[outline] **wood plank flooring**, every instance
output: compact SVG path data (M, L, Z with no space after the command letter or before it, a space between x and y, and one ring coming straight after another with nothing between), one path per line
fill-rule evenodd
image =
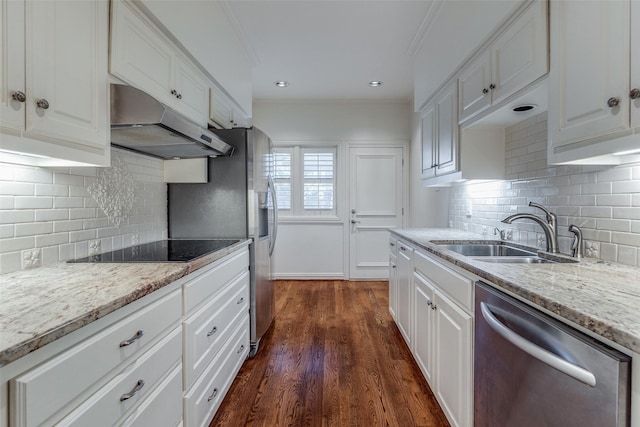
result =
M386 281L277 281L275 286L276 300L276 321L263 339L256 357L245 362L210 426L297 426L423 426L436 427L449 425L412 357L388 311L388 285Z

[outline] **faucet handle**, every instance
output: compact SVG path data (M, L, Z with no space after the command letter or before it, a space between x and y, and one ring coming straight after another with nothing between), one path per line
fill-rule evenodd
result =
M534 207L540 209L545 213L547 221L550 225L555 225L557 218L558 217L544 206L540 204L530 201L529 202L529 206Z
M572 252L572 256L578 258L583 258L583 248L584 244L583 243L582 230L577 226L572 224L568 227L570 232L574 233L574 237L571 248Z

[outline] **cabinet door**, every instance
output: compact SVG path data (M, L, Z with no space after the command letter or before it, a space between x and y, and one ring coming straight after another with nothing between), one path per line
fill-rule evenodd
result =
M174 54L171 47L160 38L137 13L127 3L120 1L112 1L111 57L110 70L112 74L126 82L141 89L160 101L172 106L178 101L170 91L175 90L173 86L173 68Z
M399 248L397 260L397 282L398 290L397 313L397 325L405 340L410 349L412 347L411 322L413 317L412 310L412 300L413 296L412 285L412 249L403 243L399 242Z
M67 1L26 1L26 26L27 30L26 45L27 114L25 135L39 139L53 139L101 149L109 146L108 129L108 91L107 70L108 48L108 2L104 0L87 2Z
M208 116L209 98L208 87L208 83L204 75L190 64L176 57L175 78L175 86L179 99L176 108L199 125L206 127Z
M435 385L433 372L434 360L434 321L433 298L435 290L432 284L425 278L419 274L414 273L413 278L415 285L415 302L414 309L415 317L414 327L415 331L414 344L414 355L417 362L425 377L430 385Z
M640 1L632 1L631 4L631 66L631 90L635 89L640 90ZM631 101L631 127L637 128L640 127L640 97L637 97Z
M389 264L389 311L393 319L397 321L396 311L397 309L397 271L396 258L391 256L390 255Z
M629 127L629 85L630 1L551 1L551 59L552 67L549 79L549 136L551 149L575 142L623 131ZM607 105L610 98L617 98L620 104L612 108Z
M490 51L486 52L469 64L462 72L459 79L460 122L488 108L491 104L491 62Z
M425 111L421 121L421 132L422 164L422 178L429 178L435 176L435 122L436 118L435 113L435 104L430 104Z
M25 40L24 1L3 1L0 5L0 50L0 130L18 135L25 129L25 102L20 102L12 98L13 93L19 91L26 95L25 72Z
M210 88L210 95L209 118L223 128L228 129L233 128L233 110L231 102L218 88Z
M510 25L500 37L491 46L491 57L493 62L492 71L492 83L494 87L491 92L492 104L497 103L518 91L548 72L547 25L547 2L538 0Z
M472 402L472 395L473 359L472 344L473 318L437 290L434 299L436 316L435 325L435 369L436 391L438 399L452 426L471 426Z
M440 94L436 100L436 116L437 120L436 131L437 152L436 175L442 175L456 171L458 167L458 144L459 134L457 102L457 81L455 81Z

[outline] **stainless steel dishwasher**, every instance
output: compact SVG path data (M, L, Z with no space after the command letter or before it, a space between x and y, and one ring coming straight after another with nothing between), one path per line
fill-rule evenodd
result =
M475 293L474 416L474 427L578 426L583 427L629 426L630 422L630 358L621 353L482 282L476 282Z

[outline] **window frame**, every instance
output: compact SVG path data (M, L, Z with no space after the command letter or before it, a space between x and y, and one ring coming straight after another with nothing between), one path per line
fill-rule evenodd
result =
M279 202L278 211L280 218L320 218L333 219L337 218L338 214L338 146L334 144L330 145L324 145L297 143L286 143L273 146L274 158L277 153L289 153L291 156L291 178L289 178L291 193L291 209L282 209ZM330 209L304 209L304 186L305 182L304 173L304 153L331 153L333 158L333 175L332 179L333 189L333 207ZM282 178L276 178L274 173L274 185L287 180Z

